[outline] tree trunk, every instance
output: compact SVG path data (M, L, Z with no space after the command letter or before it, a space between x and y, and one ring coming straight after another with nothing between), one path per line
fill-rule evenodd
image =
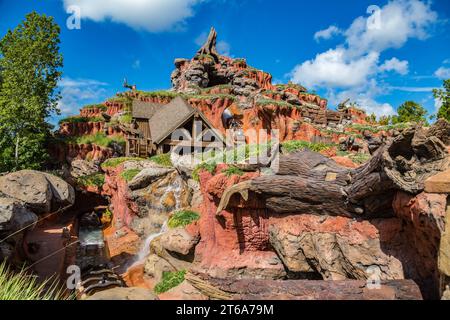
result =
M276 213L301 213L371 218L389 216L392 212L391 203L396 190L401 190L414 194L420 193L424 188L424 180L450 167L450 160L446 146L437 136L431 135L435 132L434 127L428 130L423 128L417 127L404 130L400 135L391 139L376 151L370 161L358 168L352 169L343 168L331 160L317 153L307 150L280 157L279 170L276 175L265 175L246 182L242 186L238 184L227 190L223 196L217 210L217 214L227 207L230 199L238 193L242 195L250 191L264 201L268 209ZM450 123L446 122L445 126L450 127Z
M16 171L18 169L19 155L19 149L20 135L18 132L16 136L15 153L15 167Z

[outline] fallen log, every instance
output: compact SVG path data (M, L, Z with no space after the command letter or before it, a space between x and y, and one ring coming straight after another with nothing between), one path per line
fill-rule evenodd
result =
M398 136L389 140L376 151L370 161L356 169L343 168L330 159L312 151L306 150L281 157L279 161L279 171L274 175L264 175L243 183L235 185L225 191L217 210L218 216L229 204L231 198L237 194L246 195L250 191L257 195L273 213L305 213L323 215L335 215L366 218L385 217L392 214L391 203L396 190L402 190L413 194L417 194L424 190L424 183L426 179L450 167L450 158L448 154L447 147L440 138L448 141L448 137L443 133L440 137L433 135L437 132L448 132L450 123L441 121L429 129L420 127L405 128Z

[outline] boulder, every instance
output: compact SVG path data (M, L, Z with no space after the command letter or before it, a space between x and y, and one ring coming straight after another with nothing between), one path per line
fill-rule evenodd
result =
M32 212L25 207L24 204L17 200L10 198L0 198L0 234L5 232L10 233L14 232L21 229L34 223L38 220L38 217Z
M201 163L202 162L198 159L189 155L180 156L175 153L171 153L171 161L173 165L180 173L184 173L186 176L191 177L194 170L197 165Z
M144 188L148 186L153 182L162 177L174 171L174 169L168 168L159 167L155 167L153 168L148 168L144 169L135 176L128 185L131 190L135 190Z
M429 193L445 193L450 194L450 169L447 170L429 178L425 181L425 191Z
M42 172L31 170L23 170L0 177L0 192L9 197L22 201L30 209L37 213L48 213L53 209L57 209L68 205L72 205L75 201L75 193L73 187L63 180L55 176Z
M177 228L175 229L171 229L165 233L161 237L161 243L164 248L169 251L177 253L183 255L187 255L192 252L195 246L199 241L199 237L195 237L190 234L183 228Z
M75 192L72 186L59 177L49 174L43 173L50 184L50 187L53 195L52 200L52 208L56 209L64 207L69 205L73 205L75 202Z
M84 176L91 175L99 172L100 170L99 166L95 163L91 161L76 159L71 162L71 167L70 172L72 177L77 178Z
M154 254L150 254L152 255L149 255L145 263L144 270L145 274L154 278L156 282L159 282L162 278L163 272L167 272L176 271L174 267L170 265L167 261L160 257Z
M290 272L310 273L317 272L326 280L367 279L370 275L368 268L372 266L380 269L380 278L383 280L404 279L402 263L396 258L386 252L386 242L394 242L395 236L401 229L401 221L396 218L371 221L355 221L349 218L339 217L323 217L312 215L299 215L272 219L269 229L270 242Z
M160 300L176 300L180 301L189 300L210 300L206 295L202 294L199 290L192 286L189 282L185 280L181 284L158 296Z
M53 196L51 187L49 182L46 178L45 175L40 172L29 170L21 170L23 171L14 172L0 178L0 192L9 197L17 199L24 202L29 208L37 213L47 213L51 211L51 201Z
M158 300L157 296L150 290L148 289L133 287L119 287L99 292L98 292L88 298L87 300Z

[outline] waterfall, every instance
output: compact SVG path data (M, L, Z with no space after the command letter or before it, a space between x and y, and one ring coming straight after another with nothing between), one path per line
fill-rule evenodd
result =
M152 241L159 236L166 232L168 228L168 219L163 224L159 232L154 233L149 235L145 240L137 255L135 260L134 265L143 262L150 253L150 246ZM161 203L165 196L171 192L174 194L176 202L175 206L175 210L181 209L182 181L181 177L177 176L173 183L168 186L164 194L161 198Z

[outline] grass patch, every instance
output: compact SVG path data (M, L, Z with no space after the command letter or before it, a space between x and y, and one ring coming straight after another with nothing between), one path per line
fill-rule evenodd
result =
M218 99L228 99L232 101L235 101L235 96L228 94L203 94L198 95L195 94L191 95L184 95L185 98L189 99L208 100L214 101Z
M357 164L361 164L365 163L371 159L371 155L370 154L362 153L357 153L355 154L350 154L349 157L353 162Z
M36 276L29 274L22 270L18 272L13 272L4 260L0 265L0 300L66 300L73 299L73 297L65 293L63 287L55 280L50 279L38 284Z
M334 146L334 144L318 143L313 143L305 141L297 140L290 140L292 141L287 141L282 144L282 149L288 153L290 153L302 150L308 149L315 152L319 152L324 151Z
M69 138L68 143L83 144L94 144L103 147L110 147L115 143L125 146L126 142L124 138L121 136L108 136L103 133L96 133L96 134L77 137L71 138Z
M162 279L155 287L154 290L156 294L160 294L166 292L175 287L179 285L184 281L186 272L187 271L183 270L181 271L169 272L165 271L163 272Z
M67 117L60 120L58 121L59 125L63 124L64 123L79 123L98 122L102 122L104 121L103 117L90 117L74 116L70 116L72 117Z
M296 108L293 105L285 101L281 101L272 99L262 98L257 101L256 104L262 106L273 105L281 107Z
M102 187L105 181L105 175L101 173L96 173L90 175L79 177L77 180L78 185L86 187L90 186L97 187Z
M292 88L300 91L301 92L307 92L307 89L304 87L298 84L290 83L286 84L279 84L275 85L275 87L281 90L284 90L288 88Z
M165 153L167 154L162 154L153 156L149 158L149 160L159 165L166 167L172 167L173 165L170 158L170 153Z
M130 124L132 121L132 115L130 113L126 113L128 114L125 114L121 116L120 117L118 121L120 123Z
M140 96L145 97L161 97L174 98L180 95L180 94L174 91L160 90L156 91L138 91Z
M195 181L199 182L199 173L204 170L209 172L210 174L214 174L217 164L214 162L203 162L195 167L194 171L193 169L192 177Z
M101 111L107 111L107 106L106 106L103 104L89 104L91 105L87 105L82 108L82 110L86 110L99 109Z
M230 177L234 175L242 176L244 173L245 172L236 167L232 166L231 166L227 168L223 170L222 169L222 174L223 173L228 177Z
M121 177L126 181L128 182L132 180L135 176L141 172L141 170L139 169L129 169L127 170L126 170L121 173Z
M125 157L118 157L116 158L111 158L107 160L101 164L102 169L109 169L118 167L120 165L125 162L130 161L141 161L146 160L141 158Z
M176 212L172 215L168 221L168 226L171 228L184 227L199 219L200 215L196 212L189 210L181 210Z

